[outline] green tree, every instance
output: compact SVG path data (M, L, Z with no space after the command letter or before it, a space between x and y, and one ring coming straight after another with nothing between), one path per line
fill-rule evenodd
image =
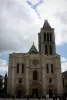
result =
M7 74L5 74L4 81L4 92L6 96L7 93Z
M0 75L0 94L2 94L3 84L3 77L4 76Z

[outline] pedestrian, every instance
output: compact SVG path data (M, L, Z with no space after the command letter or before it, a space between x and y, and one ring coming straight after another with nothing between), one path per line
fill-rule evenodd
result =
M53 93L53 100L55 100L55 95Z
M55 93L55 100L57 100L57 95Z
M49 99L49 94L46 94L46 99Z
M27 96L27 100L29 100L29 96Z
M63 97L63 100L66 100L66 97Z

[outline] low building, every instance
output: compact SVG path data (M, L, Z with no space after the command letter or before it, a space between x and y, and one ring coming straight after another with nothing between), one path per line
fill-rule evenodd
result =
M67 71L66 71L62 73L62 77L63 83L63 89L64 95L66 95L67 97Z

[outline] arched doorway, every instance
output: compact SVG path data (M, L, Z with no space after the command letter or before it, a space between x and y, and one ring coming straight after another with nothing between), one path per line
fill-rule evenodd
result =
M52 89L49 89L49 96L50 98L53 97L53 93Z
M33 71L33 80L37 80L37 71Z
M56 86L53 84L49 84L48 87L48 93L50 98L54 97L53 96L53 94L56 94Z
M33 97L39 97L42 93L42 87L40 83L38 82L32 82L30 85L30 93L32 94L29 94Z
M32 96L34 97L38 97L38 88L33 88L32 91Z
M18 86L17 84L16 91L16 97L18 98L22 98L24 96L25 90L23 86L24 85L19 84Z
M17 98L22 98L22 94L23 96L22 91L23 90L19 89L17 91L16 97L17 95Z

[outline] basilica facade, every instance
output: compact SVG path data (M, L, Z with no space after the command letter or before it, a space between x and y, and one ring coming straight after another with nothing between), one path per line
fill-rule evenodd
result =
M54 28L51 28L51 27L48 22L49 21L45 20L43 27L42 27L40 32L38 34L38 42L39 52L36 48L34 44L33 42L33 44L29 51L26 53L15 53L9 54L9 61L8 74L7 91L8 94L13 95L20 96L20 97L25 95L26 96L30 95L35 96L42 96L40 95L45 96L47 94L49 94L50 97L51 95L55 94L59 95L63 93L62 78L61 72L61 68L60 55L57 54L56 51L55 39Z

